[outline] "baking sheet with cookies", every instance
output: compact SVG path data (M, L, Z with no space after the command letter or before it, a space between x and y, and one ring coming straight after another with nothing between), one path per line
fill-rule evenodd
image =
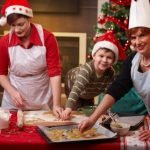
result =
M53 126L70 125L77 124L83 120L87 118L85 115L79 112L73 112L72 114L72 118L69 120L64 120L66 121L56 118L51 111L47 110L38 110L36 111L24 111L24 125L38 125L49 126Z
M98 124L94 126L92 126L94 127L82 133L81 134L77 126L78 125L74 125L64 126L54 127L38 126L39 132L46 138L49 143L55 143L72 142L90 141L96 141L96 140L100 141L113 139L117 138L117 134L109 130Z

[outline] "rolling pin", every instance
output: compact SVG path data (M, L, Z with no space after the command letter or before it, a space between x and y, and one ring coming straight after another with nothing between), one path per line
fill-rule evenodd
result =
M24 124L24 115L22 110L20 108L17 112L17 126L20 128L22 128Z

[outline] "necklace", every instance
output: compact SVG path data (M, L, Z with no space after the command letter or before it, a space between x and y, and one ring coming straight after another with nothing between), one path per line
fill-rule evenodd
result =
M144 63L144 57L142 57L141 64L145 67L150 67L150 62L147 64Z

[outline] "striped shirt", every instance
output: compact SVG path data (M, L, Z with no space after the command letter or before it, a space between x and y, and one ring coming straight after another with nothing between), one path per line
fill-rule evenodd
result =
M79 98L86 99L92 99L96 96L103 92L105 93L105 92L114 79L115 75L115 72L113 68L111 68L107 69L103 75L99 77L97 77L96 72L94 68L94 62L92 59L92 61L85 63L85 64L78 67L72 69L66 74L65 81L65 90L67 97L68 95L68 100L65 106L73 109L77 102Z

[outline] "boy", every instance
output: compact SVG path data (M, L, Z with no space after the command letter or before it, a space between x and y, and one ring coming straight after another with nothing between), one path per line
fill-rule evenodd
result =
M82 107L86 105L94 105L94 97L98 95L102 92L104 92L114 79L115 75L114 68L113 70L112 65L116 63L118 59L119 54L119 50L122 50L122 47L118 40L115 38L112 32L107 32L107 33L100 37L96 43L93 48L92 53L93 60L84 64L76 68L71 69L67 74L66 76L65 83L65 92L67 96L68 100L66 104L65 110L62 112L61 117L63 119L70 119L72 110L77 110L77 108ZM122 59L124 56L122 51L122 53Z

